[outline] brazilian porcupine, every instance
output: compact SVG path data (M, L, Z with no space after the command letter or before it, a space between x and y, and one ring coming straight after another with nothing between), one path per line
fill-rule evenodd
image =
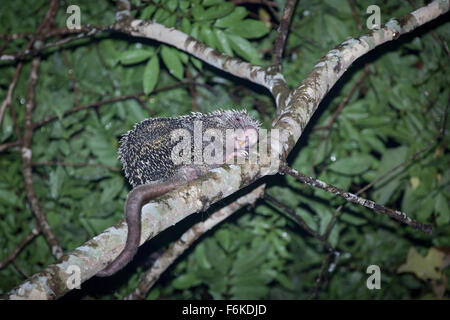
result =
M178 186L193 180L203 175L209 170L220 166L231 159L236 155L247 155L247 149L257 143L260 124L248 115L246 111L229 110L225 111L216 111L205 114L199 113L173 118L162 118L146 119L139 123L122 138L119 150L119 158L123 165L124 172L130 183L134 187L128 195L125 206L125 216L128 227L128 232L126 244L123 250L115 260L96 275L101 276L108 276L114 274L128 263L136 253L140 243L141 225L141 207L147 202L165 193ZM211 140L203 139L203 135L207 136L212 129L219 133L215 137L214 142L222 142L223 151L220 160L213 163L202 161L203 152L207 146L211 144ZM184 133L188 136L184 143L189 142L182 152L187 152L188 156L180 163L174 159L173 151L181 142L173 137L174 132ZM229 129L236 130L233 135L229 137ZM227 144L231 140L231 150L229 150Z

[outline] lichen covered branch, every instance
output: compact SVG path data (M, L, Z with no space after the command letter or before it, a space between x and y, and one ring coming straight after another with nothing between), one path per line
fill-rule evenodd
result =
M143 274L136 289L124 299L127 300L131 300L144 299L148 292L166 269L202 235L213 228L218 224L223 221L235 212L245 206L254 204L263 194L265 185L261 185L246 195L241 197L213 214L205 221L196 224L188 230L161 255L156 260L151 268Z
M131 20L128 25L121 23L115 28L118 31L124 32L136 37L143 37L156 40L173 46L188 53L205 62L219 69L227 72L233 75L250 81L266 87L274 96L281 90L285 88L285 81L282 75L278 73L272 74L262 67L256 66L236 58L231 57L205 45L192 37L174 28L168 28L163 25L151 21L135 20Z
M392 19L380 28L358 38L352 38L342 43L322 57L309 74L289 95L285 104L279 104L283 106L277 110L277 115L273 127L280 130L280 140L283 150L282 156L285 159L295 145L318 106L327 93L336 83L348 68L360 57L382 44L395 39L404 34L409 32L449 11L449 1L437 0L399 19Z

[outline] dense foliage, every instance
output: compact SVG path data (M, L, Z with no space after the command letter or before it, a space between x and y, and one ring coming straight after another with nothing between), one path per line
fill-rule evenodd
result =
M336 266L321 282L320 299L394 299L448 297L450 230L450 162L448 134L437 138L449 99L450 61L438 38L449 45L450 25L441 19L393 42L381 46L354 64L322 103L289 159L292 167L341 188L355 192L405 161L401 167L363 194L367 198L405 212L417 221L434 224L433 236L426 235L359 206L346 204L333 225L328 239L340 253ZM33 135L33 180L37 197L63 249L69 252L122 218L124 201L130 187L120 170L116 152L119 138L137 122L148 117L183 115L191 111L207 112L218 108L245 107L268 128L275 113L274 103L267 91L217 70L167 45L117 34L103 34L46 50L42 57L36 93L35 123L55 113L57 118L40 126ZM303 299L313 292L326 252L322 244L307 233L273 204L260 200L255 207L242 210L204 236L168 270L149 294L148 298L194 298ZM263 66L269 65L284 0L273 0L274 7L249 3L240 5L220 0L197 0L137 1L132 1L134 17L154 20L167 26L177 28L223 52ZM291 89L305 77L321 56L349 37L362 35L365 31L366 7L375 3L381 7L382 24L392 17L399 17L413 10L409 1L358 1L354 6L362 27L360 31L348 1L321 1L301 0L294 13L281 67ZM36 225L25 192L19 147L11 147L0 153L0 261L6 258ZM268 193L293 209L318 233L325 231L337 207L345 202L332 195L310 188L282 175L266 179ZM192 224L206 218L209 213L199 213L171 228L143 247L137 259L123 271L111 278L93 279L83 285L81 292L70 293L69 297L95 298L120 297L130 292L137 283L137 274L150 253L165 248ZM41 234L25 247L12 263L0 270L0 293L4 293L55 260ZM0 13L0 34L31 33L36 30L48 7L47 1L3 1ZM114 22L114 4L110 1L80 1L81 24L108 25ZM13 105L23 130L24 106L30 63L27 59L13 95ZM81 107L99 100L138 93L143 104L133 98L64 115L78 101ZM1 62L0 67L0 101L4 99L15 71L15 63ZM11 113L7 110L0 129L0 144L17 141ZM368 290L366 267L374 264L381 267L381 290ZM337 107L365 72L366 67L367 71L361 84L328 130L319 128L327 125ZM69 1L62 1L55 21L59 27L65 26ZM20 51L29 40L20 38L10 42L3 53ZM431 143L431 147L412 161L405 160ZM415 1L421 7L424 1Z

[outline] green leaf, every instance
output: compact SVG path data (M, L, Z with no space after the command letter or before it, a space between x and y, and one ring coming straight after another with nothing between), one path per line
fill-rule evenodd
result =
M149 293L147 297L146 296L146 300L154 300L158 299L159 295L160 297L160 292L159 288L153 288Z
M325 14L324 13L323 18L324 27L326 27L327 32L327 36L331 38L334 43L338 43L343 41L350 33L349 29L346 24L342 24L342 20L335 16L333 15Z
M435 200L435 209L436 211L439 215L436 220L438 226L442 226L448 224L450 221L450 212L448 202L443 192L439 192Z
M115 149L106 139L106 138L101 135L96 135L95 137L87 141L87 144L94 155L98 157L98 161L105 165L112 166L116 166L118 161L117 158L117 153Z
M362 139L365 142L369 145L370 145L371 149L372 149L382 154L386 151L386 148L383 142L374 134L370 131L365 131L367 132L363 132Z
M269 290L267 286L263 285L258 285L260 286L233 286L230 290L231 295L232 293L232 299L260 299L264 298L267 294Z
M16 194L10 190L0 189L0 204L2 203L10 205L16 205L18 201L18 198Z
M163 20L163 23L166 27L171 28L175 27L177 19L177 15L178 14L174 13L167 18Z
M225 28L234 26L235 24L240 23L243 18L247 16L248 12L244 7L239 6L234 9L230 14L225 17L219 19L215 22L214 26L221 28Z
M194 23L192 26L190 34L192 37L198 40L199 38L200 29L200 25L198 23Z
M101 185L103 189L103 191L100 198L100 203L105 203L109 202L113 199L119 194L122 189L124 185L124 181L123 178L119 177L114 177L114 178L102 181Z
M164 63L168 69L170 73L178 79L183 81L183 75L184 69L176 50L172 48L166 47L168 46L163 46L161 50L161 56L163 60Z
M159 23L163 22L166 19L171 15L171 12L165 9L161 8L159 8L156 12L153 17L153 20Z
M185 17L184 16L181 22L181 28L180 28L184 33L189 34L191 33L192 27L190 21L190 20Z
M233 52L229 43L226 35L222 30L218 29L214 29L214 32L216 37L218 48L220 51L230 56L233 56Z
M204 20L205 10L202 6L196 4L192 4L191 13L195 20Z
M357 216L346 213L344 213L340 216L340 220L357 226L362 225L367 223L367 220L363 218L361 218Z
M370 155L364 154L357 154L354 156L340 159L330 165L328 169L342 174L351 175L357 175L362 173L366 171L371 167L374 160Z
M265 241L260 243L258 247L249 251L248 249L240 248L237 259L233 263L231 274L234 275L246 275L253 270L261 265L264 260L266 259L265 255L271 244Z
M231 26L227 30L227 32L249 39L261 37L265 35L270 31L264 22L257 20L247 19Z
M189 54L188 56L185 52L179 51L177 51L179 57L183 64L187 64L189 61Z
M287 278L284 274L278 272L275 278L283 287L289 290L295 290L295 286L293 284L291 279Z
M427 221L431 216L433 212L434 208L434 199L430 196L429 196L422 200L419 208L416 213L416 216L419 221L423 222L427 222Z
M214 5L221 3L222 3L223 0L203 0L202 4L205 6L209 6Z
M216 42L216 38L212 31L208 26L205 26L201 28L200 35L200 40L204 42L209 46L213 48L217 48L218 46L218 44Z
M133 50L129 50L122 53L120 59L121 63L125 65L135 64L146 60L155 53L154 52L153 50L141 49L131 49Z
M178 7L178 3L179 1L177 0L166 0L166 3L165 3L167 7L171 12L176 11L174 10Z
M184 274L177 277L172 283L172 284L175 289L184 290L189 288L195 286L199 285L201 282L194 274L190 273L186 274Z
M180 0L180 9L183 11L185 11L189 6L190 5L190 1L186 0Z
M225 251L229 251L229 250L231 246L231 236L230 231L225 229L220 229L222 230L217 231L215 235L219 243Z
M148 5L142 12L140 16L141 21L142 20L146 20L150 19L151 15L153 14L156 9L156 6L152 5Z
M198 70L202 70L202 61L192 56L190 56L190 59L192 63Z
M49 180L50 190L50 194L53 199L57 199L61 190L64 181L65 175L64 169L60 166L57 166L56 170L51 171L50 174Z
M257 65L258 65L262 64L261 60L260 60L258 52L249 41L239 36L235 35L227 34L227 37L230 41L231 46L236 53L243 58L247 60L251 63Z
M143 76L143 85L144 93L148 95L148 94L152 92L156 85L159 75L160 68L158 56L154 55L148 62L145 68Z
M394 194L396 190L397 190L401 182L399 176L397 176L384 185L377 187L373 194L374 199L378 204L385 205L391 198Z
M226 16L229 13L234 9L234 4L229 2L225 2L227 3L223 3L216 5L215 5L207 9L206 10L199 6L194 6L192 13L196 21L204 21L216 19Z
M312 230L317 231L318 227L318 226L314 218L309 212L304 209L300 208L298 208L297 207L296 212L304 221Z
M12 135L13 131L13 123L12 119L8 113L6 112L4 115L3 121L1 124L2 129L1 132L0 142L2 142L6 140Z
M397 166L405 160L408 152L408 147L402 146L402 147L387 149L383 155L378 168L377 173L377 178L383 175L387 172L393 168ZM382 185L386 181L382 181L374 185L376 187Z
M204 243L200 243L202 244L198 245L195 251L195 255L198 263L201 268L206 269L211 269L211 264L208 260L206 253L206 248Z

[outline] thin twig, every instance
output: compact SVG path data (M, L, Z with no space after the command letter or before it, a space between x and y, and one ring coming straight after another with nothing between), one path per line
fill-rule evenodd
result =
M358 195L364 192L374 186L374 185L390 176L395 171L405 166L410 162L416 159L421 155L429 151L438 139L444 135L446 118L447 110L450 104L450 96L448 102L445 109L442 117L441 126L435 138L432 139L424 148L419 151L415 153L405 160L396 166L392 168L376 179L358 191L355 195ZM336 219L337 215L342 209L344 205L340 205L335 211L324 233L325 236L330 231L335 219Z
M23 277L23 278L27 279L29 276L29 274L28 274L17 264L15 260L14 260L11 262L14 267Z
M114 171L118 171L122 170L118 167L109 166L100 164L84 163L67 162L53 161L34 161L30 163L34 166L50 166L54 165L58 166L62 166L83 167L98 167L103 168Z
M27 244L33 240L39 233L39 231L37 228L33 228L31 232L18 244L15 248L4 260L0 262L0 270L4 268L7 265L13 260L15 259L15 258Z
M359 18L359 16L356 10L353 0L348 0L353 16L356 24L359 30L362 30L362 27Z
M273 197L266 193L265 192L264 197L264 198L279 207L291 217L306 231L315 238L322 242L327 248L329 252L334 252L334 249L330 243L322 236L309 227L307 224L295 211Z
M8 148L16 146L20 146L21 144L21 142L19 141L15 141L11 142L8 142L0 145L0 152L1 152L7 149Z
M75 103L75 107L79 107L80 106L79 101L79 93L77 84L75 76L69 60L65 49L62 49L63 58L65 63L68 70L69 77L72 83L73 91L74 91Z
M443 49L447 54L450 58L450 51L447 45L447 43L443 41L438 37L434 31L430 31L430 33L433 38ZM415 9L416 9L416 5L414 1L415 0L408 0L411 6Z
M92 108L100 107L106 104L118 102L130 99L136 99L139 103L144 102L139 98L144 95L143 91L138 93L130 94L117 97L108 98L96 101L92 103L83 106L75 107L71 109L65 111L62 116L66 116L76 112ZM151 94L155 94L167 90L182 86L187 86L190 82L188 81L184 81L154 89ZM58 118L58 115L54 114L47 117L34 124L34 130ZM144 104L145 109L151 114L151 110ZM195 85L204 85L199 83L195 83Z
M0 107L0 125L1 125L6 109L11 103L12 101L12 95L17 83L17 81L23 66L23 63L19 63L16 68L15 75L14 73L13 79L8 89L7 95L2 104Z
M262 4L266 5L270 7L277 7L276 3L272 1L256 0L231 0L229 1L237 5L246 4Z
M325 268L328 262L333 254L333 252L329 252L323 260L321 266L318 277L317 277L315 286L313 290L307 297L308 300L314 298L312 297L317 297L318 291L321 285L322 279L325 273Z
M415 229L421 230L423 233L432 234L432 226L420 223L408 217L405 213L385 207L374 202L360 197L352 193L343 190L319 180L308 177L291 168L286 165L282 165L280 168L280 173L285 174L289 174L301 182L334 194L341 197L350 202L361 205L365 207L380 213L385 214L392 218L410 226Z
M41 208L40 204L35 192L33 184L31 160L32 156L31 145L33 134L33 123L32 118L35 105L35 92L38 76L38 72L40 64L40 58L36 57L32 60L28 83L25 108L24 129L23 144L21 152L22 160L22 168L24 179L27 198L30 204L32 211L36 218L36 222L40 231L41 231L51 249L52 254L58 259L63 256L63 251L48 222L44 213ZM52 25L59 3L57 0L52 0L43 21L38 29L38 34Z
M34 58L32 62L28 86L25 113L25 126L23 144L21 152L22 158L22 168L24 179L27 198L30 204L40 230L43 234L51 248L52 254L58 259L63 256L63 251L59 245L59 243L52 230L43 211L42 210L34 189L32 176L31 157L32 157L31 144L33 133L32 113L34 108L35 90L38 74L38 70L40 63L40 58Z
M338 106L338 107L333 114L331 118L327 124L323 126L317 127L313 130L329 130L343 109L347 104L356 91L356 90L363 82L365 78L368 74L369 72L368 68L365 68L364 72L361 76L360 78L354 85L349 92L341 102Z
M197 102L197 93L193 84L191 73L190 73L188 68L186 68L186 75L189 80L189 89L191 97L192 103L192 111L197 112L200 110L199 106Z
M279 26L276 40L275 40L273 56L272 57L272 64L279 72L281 69L281 64L283 53L284 48L287 36L292 15L296 5L297 0L288 0L285 5L282 17Z
M106 32L110 32L113 28L111 26L97 27L84 27L79 32L82 30L86 30L74 36L64 38L41 46L36 48L28 48L22 52L14 53L6 53L0 56L0 61L12 61L23 60L31 56L35 56L40 54L47 49L55 47L59 47L65 44L78 40L86 38L90 38L98 34ZM74 31L70 33L75 33Z

